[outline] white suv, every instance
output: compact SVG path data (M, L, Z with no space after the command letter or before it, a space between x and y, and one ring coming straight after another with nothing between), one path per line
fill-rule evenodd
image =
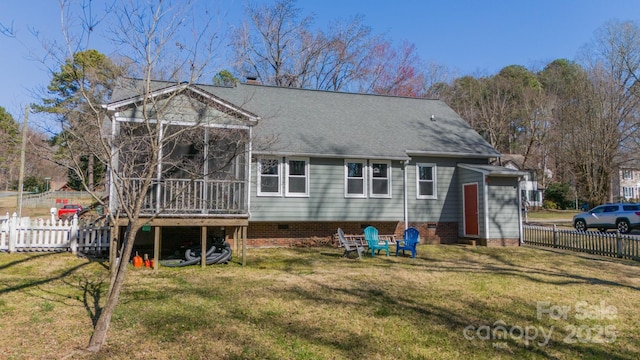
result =
M640 228L640 204L632 203L616 203L614 204L606 204L598 206L586 212L576 214L573 218L573 223L576 230L580 231L584 231L590 228L596 228L603 232L609 229L616 229L621 233L628 233L635 228Z

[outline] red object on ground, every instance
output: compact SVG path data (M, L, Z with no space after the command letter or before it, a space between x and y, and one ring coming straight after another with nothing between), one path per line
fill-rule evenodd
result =
M81 205L73 204L67 204L58 210L58 218L61 219L72 216L76 213L82 211L82 208L83 209Z
M143 262L142 257L136 254L136 255L133 259L133 266L137 268L142 266Z

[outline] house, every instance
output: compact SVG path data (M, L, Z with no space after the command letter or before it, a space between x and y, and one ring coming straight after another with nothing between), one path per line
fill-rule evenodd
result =
M519 154L504 154L492 162L496 165L503 166L510 169L522 171L526 174L521 179L519 184L521 192L521 198L528 206L536 208L541 208L543 204L543 194L544 188L538 181L538 174L537 169L525 165L524 156Z
M455 243L461 240L486 245L518 245L521 238L519 180L525 173L489 163L501 155L449 107L439 100L334 92L244 84L227 87L195 84L155 82L148 98L160 99L168 94L179 94L169 100L171 112L160 113L148 108L158 119L177 126L197 119L211 129L235 129L244 133L249 140L233 169L224 180L205 177L190 182L204 184L202 189L211 189L208 194L195 188L185 192L196 194L186 201L181 197L179 207L166 202L169 183L191 186L177 175L162 173L153 194L148 195L148 216L155 215L149 222L147 238L153 237L156 251L161 238L163 244L188 234L203 239L212 233L246 241L248 246L276 246L305 245L330 242L338 227L351 234L360 234L367 225L376 226L382 234L401 234L408 225L419 229L422 243ZM108 105L109 123L121 125L138 121L143 98L139 80L122 81ZM192 110L194 102L203 106L197 111ZM112 212L119 205L112 203ZM192 151L189 156L201 156Z
M621 201L638 201L640 198L640 168L633 166L625 166L614 172L612 178L612 193L614 201L617 199Z

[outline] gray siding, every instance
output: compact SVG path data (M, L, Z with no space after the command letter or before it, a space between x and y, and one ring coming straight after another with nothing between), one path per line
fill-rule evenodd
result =
M174 121L188 123L211 124L245 126L248 124L234 116L230 115L184 94L180 94L167 100L159 100L155 103L149 102L147 110L149 118L154 119L160 118L164 121ZM132 105L118 113L120 117L144 119L145 116L141 105Z
M257 196L257 171L255 159L252 163L251 220L256 221L404 221L404 197L403 188L404 184L402 162L392 160L392 198L344 198L344 159L310 158L309 197ZM467 175L459 176L457 164L460 159L450 158L438 158L414 157L407 166L408 212L408 222L461 222L462 212L461 181L468 178L474 181L481 181L482 175L472 171L467 171ZM436 165L437 199L418 199L416 187L417 163L431 163ZM486 164L483 159L464 161L469 163ZM484 223L480 220L480 232L484 231ZM482 187L479 183L480 201L482 198Z
M487 238L492 239L519 238L519 211L517 192L517 178L513 178L491 177L488 186L489 191L488 204L488 212L489 232Z
M408 196L408 217L410 222L458 222L458 210L460 202L457 186L458 182L455 176L456 172L456 159L446 158L437 158L413 157L407 168ZM436 175L437 199L418 199L416 181L418 163L434 163L436 166Z
M309 197L300 198L281 196L257 196L257 177L256 160L252 162L251 221L401 221L403 217L403 176L400 161L392 161L391 177L392 193L392 198L344 198L344 159L328 159L310 158L309 163Z

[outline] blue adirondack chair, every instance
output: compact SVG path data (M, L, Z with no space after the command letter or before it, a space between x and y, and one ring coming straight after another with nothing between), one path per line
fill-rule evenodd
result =
M411 257L415 259L416 251L416 247L419 242L419 231L415 228L409 227L404 232L404 238L396 243L396 256L398 256L399 251L402 250L403 254L405 250L411 251Z
M389 245L387 240L380 241L378 235L378 231L374 226L369 226L364 229L364 235L367 242L368 246L372 253L372 257L375 257L375 252L382 250L386 251L386 255L389 256Z

